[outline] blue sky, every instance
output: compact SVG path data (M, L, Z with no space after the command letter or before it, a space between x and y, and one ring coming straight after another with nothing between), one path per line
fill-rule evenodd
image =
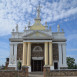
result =
M20 25L19 26L19 30L22 31L23 31L25 26L27 27L29 21L31 22L31 26L34 22L34 18L36 17L36 8L39 2L40 1L42 7L41 10L41 17L42 21L41 22L44 26L46 21L47 21L47 25L52 27L52 31L55 32L57 31L57 25L59 24L62 30L63 29L64 29L66 40L67 38L67 56L74 57L76 60L76 64L77 62L77 0L4 0L0 0L0 65L4 64L5 62L6 57L9 57L10 52L9 45L9 39L11 36L11 32L14 27L15 29L16 24Z

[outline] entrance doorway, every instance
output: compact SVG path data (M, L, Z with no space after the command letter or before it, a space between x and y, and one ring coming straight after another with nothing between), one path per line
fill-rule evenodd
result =
M32 72L37 71L43 71L43 63L44 65L43 60L32 60L31 63Z
M58 63L56 61L54 64L54 69L58 69Z

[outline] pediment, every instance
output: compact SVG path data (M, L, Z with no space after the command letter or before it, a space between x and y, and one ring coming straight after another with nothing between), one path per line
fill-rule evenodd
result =
M23 37L26 38L51 38L51 36L50 36L45 33L40 32L36 31L36 32L31 33Z

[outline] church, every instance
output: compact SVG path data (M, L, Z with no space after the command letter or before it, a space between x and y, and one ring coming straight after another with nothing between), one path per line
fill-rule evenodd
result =
M64 30L60 31L60 27L58 24L57 28L57 32L52 32L51 28L49 29L48 30L48 26L46 21L44 26L43 24L42 26L41 22L40 13L41 9L40 4L37 8L37 11L36 18L34 19L35 21L36 22L32 25L31 26L29 21L28 28L28 29L25 27L23 32L19 32L18 28L18 24L16 27L16 32L13 28L12 33L12 37L9 39L10 43L10 52L9 63L8 67L10 68L14 68L16 71L18 68L18 64L19 60L21 62L21 66L27 66L28 68L28 72L43 71L43 67L49 67L51 71L52 70L61 69L65 69L67 68L66 57L66 39L64 35L64 31L62 31Z

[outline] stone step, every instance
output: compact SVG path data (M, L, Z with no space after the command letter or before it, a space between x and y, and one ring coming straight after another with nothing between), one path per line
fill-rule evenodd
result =
M28 74L38 74L43 75L43 72L31 72Z
M43 77L43 72L31 72L30 74L29 72L29 77Z
M30 75L27 77L43 77L43 75Z

